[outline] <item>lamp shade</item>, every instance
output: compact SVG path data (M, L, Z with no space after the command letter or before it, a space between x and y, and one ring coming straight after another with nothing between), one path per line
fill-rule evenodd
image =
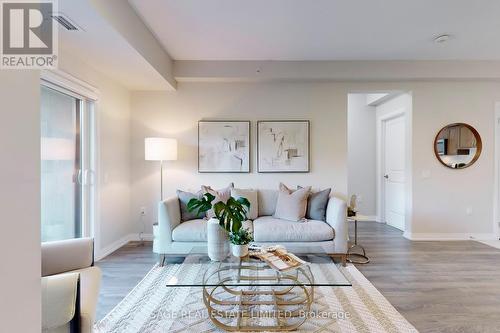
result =
M169 138L145 138L145 160L154 161L160 161L177 160L177 140Z

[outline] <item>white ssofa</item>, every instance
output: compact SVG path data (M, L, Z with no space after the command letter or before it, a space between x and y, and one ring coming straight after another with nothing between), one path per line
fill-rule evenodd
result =
M276 205L278 190L258 190L259 208L259 217L246 223L254 232L255 244L278 244L295 248L295 252L313 252L315 248L320 248L325 252L332 254L347 254L348 232L348 226L346 217L347 207L346 202L336 197L330 197L328 202L325 221L294 222L276 219L270 217ZM176 195L159 203L158 210L158 224L154 226L154 238L153 251L161 255L166 254L182 254L187 253L195 247L202 247L206 245L206 220L194 220L181 222L181 215L180 204Z

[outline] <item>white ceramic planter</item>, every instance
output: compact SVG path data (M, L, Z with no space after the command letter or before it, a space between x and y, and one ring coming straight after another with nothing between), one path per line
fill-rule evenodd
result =
M233 256L238 257L245 257L247 254L248 256L249 249L249 245L247 244L243 245L239 245L231 244L231 249Z
M207 250L209 258L213 261L222 261L228 256L229 248L228 234L225 229L220 226L218 219L212 218L207 221Z

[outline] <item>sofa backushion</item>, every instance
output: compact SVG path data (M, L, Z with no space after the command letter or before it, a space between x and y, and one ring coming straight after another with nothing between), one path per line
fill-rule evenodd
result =
M319 248L324 252L339 255L345 260L344 256L347 252L348 240L348 228L346 216L347 206L345 201L331 196L327 206L326 221L307 220L307 222L295 222L273 218L279 190L258 190L258 205L259 217L251 221L247 221L244 226L250 228L254 235L254 243L264 245L279 244L286 247L291 246L297 252L310 253ZM154 226L154 238L153 251L161 255L168 254L180 254L189 253L195 247L206 246L207 236L207 220L199 219L181 222L180 204L176 195L159 203L158 216L158 224Z

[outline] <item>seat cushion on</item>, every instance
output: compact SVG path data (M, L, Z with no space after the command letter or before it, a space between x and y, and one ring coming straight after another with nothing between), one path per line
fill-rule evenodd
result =
M172 237L173 241L178 242L207 242L207 220L203 219L197 219L184 222L179 225L174 229L172 233ZM251 220L243 221L242 227L249 230L251 232L253 232L253 224Z
M259 189L258 192L258 216L271 216L275 213L277 200L278 196L278 190L274 190L264 189L263 190Z
M194 219L182 223L175 227L172 233L172 237L173 241L186 242L200 242L207 241L207 221L204 219Z
M253 223L252 220L247 220L242 223L242 228L246 229L250 232L253 233L254 231L253 227Z
M71 327L70 322L60 327L59 327L51 329L43 329L43 327L41 333L66 333L71 332Z
M83 333L92 333L96 317L96 311L99 295L101 278L102 274L99 267L94 266L84 269L71 271L80 274L80 311L81 315L80 319L81 331Z
M307 220L307 222L293 222L276 218L269 216L263 216L265 217L260 217L253 221L254 235L254 242L314 242L332 240L334 237L334 230L326 223L322 221L312 220Z
M45 332L50 332L60 327L66 327L68 323L72 320L75 314L75 307L77 296L77 290L79 275L75 273L64 273L41 278L42 291L41 296L42 304L42 330Z

